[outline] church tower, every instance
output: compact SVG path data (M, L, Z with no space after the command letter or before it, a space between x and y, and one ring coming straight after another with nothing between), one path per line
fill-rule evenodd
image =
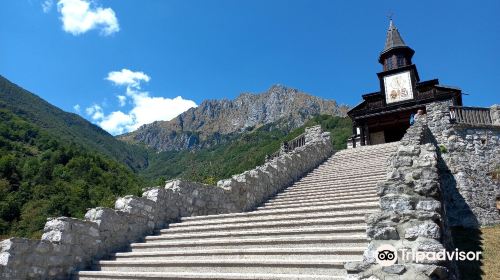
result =
M410 65L412 64L412 58L415 52L412 48L408 47L404 42L398 30L394 25L392 20L390 20L389 28L387 34L384 48L380 54L379 59L379 63L383 64L383 71L386 71Z
M382 71L377 74L380 86L379 91L368 93L362 95L363 101L353 108L347 113L353 123L353 136L349 139L348 147L353 148L357 146L372 145L396 141L401 139L410 125L410 116L420 110L425 111L426 104L439 100L452 100L452 104L458 106L462 105L461 92L459 88L440 85L438 79L420 81L416 65L412 61L415 51L406 44L392 20L390 20L384 47L379 56L378 61L382 66Z
M405 44L398 30L395 26L392 20L390 20L389 27L386 37L385 45L379 57L379 63L381 63L383 67L383 71L378 74L380 80L381 90L385 97L386 104L400 102L414 98L415 86L419 82L419 78L416 66L412 64L412 58L415 52L414 50Z

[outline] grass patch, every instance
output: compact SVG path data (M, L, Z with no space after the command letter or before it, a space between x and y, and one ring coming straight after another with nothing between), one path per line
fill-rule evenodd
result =
M457 263L460 273L461 279L472 280L495 280L500 279L500 225L490 227L485 227L478 229L453 228L452 233L455 246L457 248L461 251L482 251L482 259L478 261L458 261Z
M483 253L484 257L483 262L482 269L484 273L484 277L483 279L487 280L500 279L500 225L497 225L493 227L485 227L481 229L482 233L483 243Z

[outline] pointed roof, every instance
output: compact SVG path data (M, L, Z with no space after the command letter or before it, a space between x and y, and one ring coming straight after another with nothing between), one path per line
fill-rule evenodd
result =
M404 42L398 30L394 25L392 20L390 20L389 28L387 34L386 39L385 46L381 54L383 54L395 48L400 48L402 47L409 48Z

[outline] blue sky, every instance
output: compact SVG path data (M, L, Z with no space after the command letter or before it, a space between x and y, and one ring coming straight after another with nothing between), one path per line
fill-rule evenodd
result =
M167 119L206 99L234 98L242 92L261 92L277 83L300 89L312 94L353 106L360 101L361 94L378 90L377 74L382 69L377 60L384 43L388 22L387 13L394 12L394 20L406 43L416 50L414 60L422 80L438 78L442 84L461 87L469 95L464 97L465 105L486 106L500 102L499 70L500 56L500 1L348 1L222 0L178 1L154 0L12 0L2 2L0 13L0 74L65 110L75 112L74 106L78 105L80 114L115 134L134 129L141 124L157 119Z

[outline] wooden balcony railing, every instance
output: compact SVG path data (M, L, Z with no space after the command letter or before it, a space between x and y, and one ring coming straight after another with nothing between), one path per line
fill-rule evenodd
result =
M492 125L492 121L489 108L473 107L450 106L450 120L456 123L475 125Z
M299 147L304 146L306 142L305 139L305 133L304 133L300 135L291 140L283 142L279 150L270 155L266 155L266 161L271 160L276 157L280 156L281 154L289 152Z

